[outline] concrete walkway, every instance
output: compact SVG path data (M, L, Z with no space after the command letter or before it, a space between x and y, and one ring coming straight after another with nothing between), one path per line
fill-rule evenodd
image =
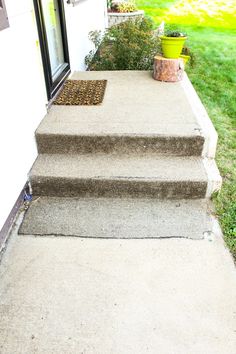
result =
M231 354L236 354L236 271L231 257L225 248L218 228L211 214L210 197L221 186L221 178L214 160L217 140L217 134L206 112L187 77L180 83L170 84L153 81L150 72L88 72L74 74L73 79L108 79L104 102L99 107L52 107L36 132L36 140L39 154L29 176L34 197L19 231L20 217L0 266L0 354Z
M235 354L236 342L236 271L231 257L225 248L219 233L212 239L197 241L184 239L124 240L81 239L79 238L18 236L15 229L0 267L0 354L145 354Z

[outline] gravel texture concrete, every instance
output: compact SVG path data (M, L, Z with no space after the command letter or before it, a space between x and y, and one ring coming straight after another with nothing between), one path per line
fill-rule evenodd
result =
M176 135L185 136L190 134L194 136L201 135L198 130L200 127L193 112L186 96L185 92L180 83L171 84L158 82L152 79L151 72L145 71L119 71L79 72L73 74L72 79L99 79L103 78L108 80L107 87L103 103L99 106L52 106L48 114L37 129L37 133L72 134L95 134L97 135L110 133L119 134L160 134Z
M110 71L108 72L78 72L72 75L72 79L107 79L108 83L103 103L98 106L52 106L47 115L36 131L36 137L39 154L29 176L34 195L74 197L78 196L113 197L127 196L183 199L188 198L210 198L213 193L221 188L221 179L214 160L217 137L215 130L206 112L186 75L181 83L163 83L152 79L150 71ZM205 157L211 157L211 163L204 162Z
M31 172L32 175L49 177L54 175L60 177L68 176L70 178L128 178L126 177L148 179L152 178L161 179L172 181L178 180L183 181L189 180L198 181L207 181L207 177L205 171L201 158L193 157L181 157L165 156L154 154L142 154L138 155L132 154L98 154L79 154L75 155L61 154L40 154Z
M143 71L94 72L78 72L73 75L71 79L107 79L108 83L103 103L99 106L52 106L48 114L37 129L36 138L40 153L91 152L95 147L106 152L117 150L122 146L122 152L130 151L130 144L133 151L140 151L154 150L160 153L166 153L194 155L201 155L205 142L205 137L184 87L179 83L164 83L153 80L149 71ZM69 146L61 142L70 142ZM181 142L183 146L181 150L180 146ZM197 115L201 114L198 109ZM185 77L186 85L188 79Z
M82 237L107 238L148 238L181 237L199 239L204 237L204 232L211 232L213 225L207 200L185 200L169 201L149 199L117 198L53 198L41 197L35 199L31 204L26 214L20 229L20 234L39 235L76 236Z
M135 196L163 198L205 198L208 180L202 159L197 157L181 157L165 156L154 154L133 155L101 154L67 155L47 154L40 154L37 159L30 173L30 179L34 195L59 196Z
M103 240L71 238L31 237L13 235L0 267L0 354L46 354L50 353L57 354L173 354L235 354L236 342L236 274L234 264L219 235L207 240L196 241L183 239L143 240Z
M57 134L38 134L37 132L36 137L39 154L65 154L88 153L100 152L105 153L132 153L141 154L151 152L181 156L200 156L202 153L204 142L204 138L201 136L167 136L151 134L142 136L141 134L137 135L136 134L122 135L115 134L111 135L106 134L102 135L81 135Z

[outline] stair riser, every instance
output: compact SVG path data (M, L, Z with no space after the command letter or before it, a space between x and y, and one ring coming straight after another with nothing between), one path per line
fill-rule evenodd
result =
M112 136L74 136L52 135L46 135L36 134L36 139L39 153L56 154L94 153L97 152L110 153L114 152L125 153L133 153L156 152L162 154L167 154L179 156L201 156L202 154L204 143L204 138L200 136L186 137L146 137Z
M206 182L198 181L175 182L165 181L142 181L130 179L125 180L107 179L71 179L34 177L31 181L33 192L34 195L41 196L57 196L74 197L78 196L109 197L119 197L123 196L140 197L147 197L173 199L204 198L206 196L207 184Z

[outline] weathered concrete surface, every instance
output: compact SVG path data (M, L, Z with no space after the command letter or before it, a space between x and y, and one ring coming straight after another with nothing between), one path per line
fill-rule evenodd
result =
M122 146L122 152L130 151L130 147L135 151L156 151L160 153L195 155L201 155L202 151L207 155L207 150L205 146L206 138L210 140L211 135L202 130L202 119L199 124L198 115L203 116L200 108L195 112L187 91L183 83L164 83L155 81L151 76L151 72L145 71L122 71L96 72L79 72L74 74L72 78L77 79L107 79L108 83L103 103L99 106L52 106L48 114L37 129L36 137L40 153L90 152L99 146L99 151L111 152L116 151ZM184 80L188 85L188 80L186 76ZM204 115L205 121L210 119ZM70 142L70 148L66 143Z
M30 181L32 185L34 195L49 196L75 196L116 197L125 196L165 198L169 199L188 198L210 198L215 191L220 189L221 179L214 160L217 137L215 130L206 112L187 77L180 83L166 83L154 81L149 71L109 71L107 72L78 72L73 75L73 79L107 79L108 83L103 103L98 106L52 106L36 132L39 155L30 174ZM212 163L205 163L204 158L211 156Z
M117 135L110 135L106 134L102 135L74 135L64 134L36 134L37 145L39 153L56 154L68 154L101 152L106 153L128 153L126 152L140 154L150 152L181 156L200 156L203 149L204 137L200 136L168 136L151 134L142 136L141 134Z
M137 196L163 198L204 198L206 194L208 179L201 157L181 157L165 156L153 154L126 155L108 154L86 154L74 155L40 154L37 159L30 173L30 179L32 186L34 195L49 196L127 196Z
M162 240L102 240L71 238L51 238L13 237L0 267L0 354L49 354L112 354L187 354L235 354L236 342L236 273L231 257L218 237L210 242L206 240L198 241L180 239Z
M25 216L23 223L20 228L20 234L39 235L76 236L87 238L89 237L100 238L148 238L181 237L199 239L203 238L205 232L212 231L213 226L212 219L210 215L210 208L206 200L185 200L169 201L149 199L117 198L55 198L39 197L32 202Z

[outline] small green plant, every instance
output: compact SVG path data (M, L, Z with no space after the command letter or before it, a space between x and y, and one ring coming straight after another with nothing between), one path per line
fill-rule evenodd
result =
M177 38L182 37L186 37L186 34L183 33L178 31L167 31L166 34L167 37L172 37Z
M181 27L182 26L174 25L176 24L165 23L164 28L164 35L168 37L176 37L174 38L183 37L187 37L187 35Z
M103 35L99 32L90 32L89 38L94 43L95 49L88 54L85 59L86 64L90 70L151 70L153 65L153 58L160 50L160 41L153 29L153 23L151 19L145 17L134 20L127 21L116 26L113 26L106 31Z
M121 13L126 13L133 12L137 10L137 6L136 6L135 2L130 0L131 1L126 1L119 3L118 8L118 12Z

